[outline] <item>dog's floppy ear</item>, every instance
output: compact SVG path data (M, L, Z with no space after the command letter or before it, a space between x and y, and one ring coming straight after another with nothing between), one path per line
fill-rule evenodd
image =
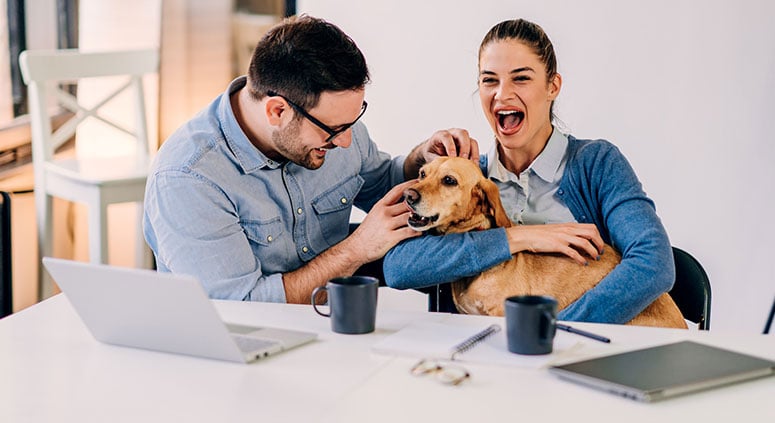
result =
M511 221L506 214L505 209L503 208L498 189L495 183L488 179L482 178L478 184L478 186L484 195L484 199L489 208L488 213L495 218L495 227L505 227L505 228L513 226Z

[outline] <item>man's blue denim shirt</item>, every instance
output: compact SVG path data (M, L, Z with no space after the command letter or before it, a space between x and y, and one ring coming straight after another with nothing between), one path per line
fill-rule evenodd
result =
M155 158L146 188L144 218L145 238L154 253L159 270L192 275L200 279L210 298L286 302L282 274L296 269L347 237L352 206L368 211L394 185L403 181L403 157L391 159L387 153L380 152L361 121L352 127L351 147L329 150L322 168L310 170L289 162L280 163L269 159L252 145L237 123L230 102L230 95L246 85L246 77L240 77L231 83L227 91L191 120L176 131L162 146Z

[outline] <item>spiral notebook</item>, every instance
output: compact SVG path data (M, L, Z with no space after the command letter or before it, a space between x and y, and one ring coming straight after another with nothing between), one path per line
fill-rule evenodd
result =
M565 353L581 345L573 335L558 332L554 344L554 353L538 356L531 356L515 354L508 351L505 331L503 323L497 324L498 329L492 329L492 322L474 325L437 322L413 322L372 346L372 353L434 359L463 361L512 366L539 368L547 365Z

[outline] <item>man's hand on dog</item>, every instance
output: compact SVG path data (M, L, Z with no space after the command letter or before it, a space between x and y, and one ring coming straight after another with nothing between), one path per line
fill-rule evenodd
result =
M388 250L404 239L421 235L407 226L407 222L410 214L402 200L403 192L417 181L411 180L395 186L379 201L375 205L348 239L357 251L359 255L363 255L365 259L364 263L376 260L384 256Z
M522 251L527 251L535 253L558 253L566 255L580 264L586 265L589 257L596 260L603 251L604 243L595 225L591 224L566 223L558 224L532 225L517 225L506 229L510 250L512 254Z
M475 139L471 138L467 130L458 128L451 128L449 129L436 131L430 138L413 149L406 159L404 167L405 178L409 179L416 178L419 172L420 167L438 157L444 156L468 158L478 164L480 155L478 143Z

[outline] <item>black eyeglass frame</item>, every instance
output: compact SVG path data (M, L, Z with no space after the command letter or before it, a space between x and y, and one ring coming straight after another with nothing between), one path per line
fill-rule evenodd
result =
M303 108L286 97L273 91L268 91L267 95L272 96L276 96L284 99L292 108L329 135L324 142L329 143L337 137L351 128L354 124L358 122L365 112L369 103L363 101L361 112L353 122L343 125L337 131L331 128L310 114Z

